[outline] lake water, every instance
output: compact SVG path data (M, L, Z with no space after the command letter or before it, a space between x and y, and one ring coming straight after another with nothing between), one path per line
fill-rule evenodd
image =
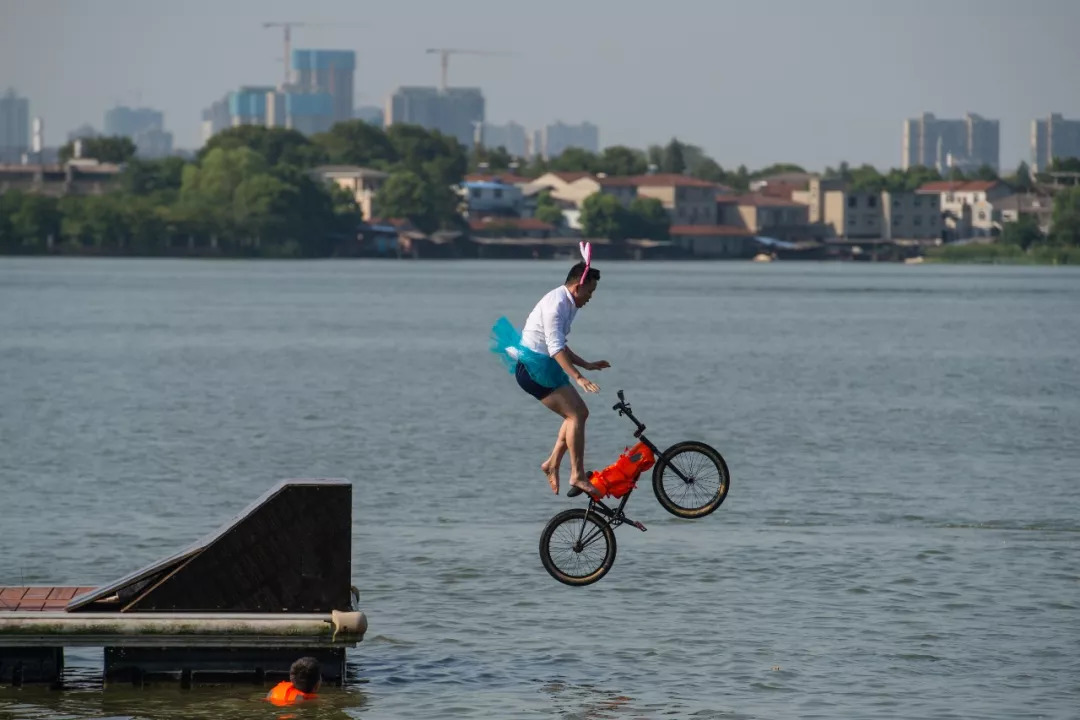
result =
M606 578L586 588L563 587L543 571L536 547L547 518L584 501L552 495L538 467L554 440L558 419L523 393L487 351L487 330L501 313L520 325L536 300L565 277L567 262L227 261L0 259L0 584L106 583L208 534L280 479L343 476L354 483L354 577L371 630L349 657L350 682L299 713L300 717L833 718L1075 718L1080 716L1080 278L1078 269L772 263L604 263L597 296L578 316L569 341L580 356L612 361L590 403L587 465L606 466L632 440L630 424L609 410L620 387L661 448L682 439L703 439L724 453L733 483L725 505L706 519L686 522L664 512L645 485L627 509L650 530L618 529L619 558ZM66 691L0 689L0 718L276 717L256 687L101 689L100 651L69 650Z

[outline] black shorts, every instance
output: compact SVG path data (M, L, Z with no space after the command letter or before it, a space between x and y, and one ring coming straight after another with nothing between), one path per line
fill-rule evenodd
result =
M519 385L523 390L537 399L542 400L553 392L556 388L550 388L539 384L530 376L526 368L522 363L518 362L515 371L515 376Z

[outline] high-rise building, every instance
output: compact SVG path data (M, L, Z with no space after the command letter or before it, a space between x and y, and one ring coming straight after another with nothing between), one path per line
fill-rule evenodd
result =
M10 88L5 95L0 96L0 162L18 162L22 155L30 149L30 127L29 100L19 96Z
M202 112L201 138L204 145L216 134L232 125L230 110L230 94L226 94L223 98L213 103Z
M1080 120L1067 120L1060 114L1054 113L1044 120L1033 120L1031 126L1031 165L1033 170L1045 171L1051 168L1054 158L1080 158Z
M997 171L1000 163L1000 121L987 119L970 112L962 119L939 119L930 113L924 113L921 117L906 120L903 125L901 169L917 166L932 167L943 173L947 168L950 156L967 167L987 165Z
M204 143L217 133L227 128L245 125L254 125L293 129L305 134L325 132L332 127L335 100L329 93L297 91L293 85L287 91L270 86L246 86L228 93L223 99L214 103L203 112L202 138Z
M104 118L104 136L132 137L142 132L153 129L162 130L164 126L164 120L163 113L149 108L133 108L122 106L118 106L106 111Z
M294 49L292 54L293 84L286 90L307 94L328 94L332 99L332 110L330 116L333 124L353 119L354 104L354 76L356 63L355 52L343 50L316 50Z
M278 91L267 94L267 102L266 125L272 127L281 127L296 130L307 135L324 132L330 129L334 123L334 98L327 92L286 92Z
M484 121L485 101L480 88L451 87L444 91L433 87L400 87L387 101L386 126L396 123L415 124L456 138L465 147L471 148Z
M560 121L549 125L535 132L533 146L534 152L547 159L560 155L568 148L575 147L594 153L599 152L599 136L597 126L586 121L576 125L569 125Z
M528 138L525 128L516 122L510 122L504 125L499 125L484 123L482 127L481 142L488 149L504 148L511 155L517 157L525 157L529 154L528 149Z
M242 125L272 125L268 120L268 96L276 92L276 88L269 86L242 86L239 90L230 92L227 97L228 101L229 125L234 127Z
M173 135L164 129L164 117L162 112L148 108L134 108L118 106L106 111L104 121L104 136L128 137L135 144L137 155L146 158L157 158L171 155L173 147Z

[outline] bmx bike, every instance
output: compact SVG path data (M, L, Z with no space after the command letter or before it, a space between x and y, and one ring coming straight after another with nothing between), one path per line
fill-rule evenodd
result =
M635 486L631 483L614 509L590 494L588 507L571 509L558 513L546 525L541 534L539 549L541 560L548 573L557 580L567 585L582 586L597 582L611 569L616 557L615 528L626 523L646 532L646 526L625 515L624 509ZM652 452L656 462L652 467L652 485L657 501L670 513L684 519L697 519L711 514L725 501L730 485L730 474L724 459L716 449L702 442L681 441L661 452L644 434L646 427L634 416L622 390L617 391L619 401L612 409L629 418L635 425L634 437Z

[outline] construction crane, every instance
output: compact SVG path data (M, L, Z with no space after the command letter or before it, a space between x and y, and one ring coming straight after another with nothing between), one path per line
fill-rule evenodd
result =
M317 22L285 21L283 22L266 22L262 23L263 28L282 27L284 36L284 82L287 86L291 82L290 67L291 28L296 27L362 27L362 25L352 23L330 22Z
M463 49L439 48L430 48L425 51L429 54L439 53L441 57L441 90L445 92L448 85L448 63L449 55L454 54L463 54L493 56L502 56L511 55L512 53L501 51L490 51Z

